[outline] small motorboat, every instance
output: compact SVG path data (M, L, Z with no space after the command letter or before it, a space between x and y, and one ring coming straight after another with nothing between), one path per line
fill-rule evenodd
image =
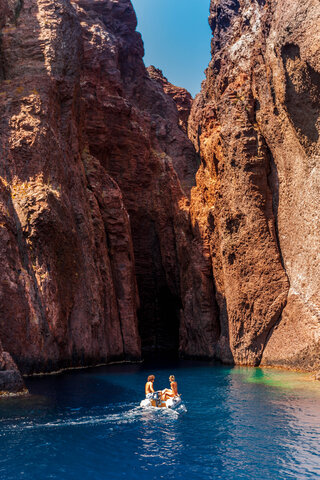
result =
M161 399L161 392L156 392L153 394L149 394L147 398L141 401L140 406L145 408L149 407L174 409L178 407L182 402L181 397L180 395L170 398L169 399L165 401Z

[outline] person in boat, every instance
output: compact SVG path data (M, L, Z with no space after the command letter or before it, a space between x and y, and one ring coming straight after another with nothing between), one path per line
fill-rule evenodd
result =
M170 398L172 398L178 396L178 386L176 381L174 375L170 375L169 379L170 383L170 389L164 389L162 392L162 400L166 401L167 400Z
M145 390L146 398L151 399L149 398L154 398L156 391L155 393L153 385L155 378L155 376L153 375L149 375L147 379L147 383L145 385Z

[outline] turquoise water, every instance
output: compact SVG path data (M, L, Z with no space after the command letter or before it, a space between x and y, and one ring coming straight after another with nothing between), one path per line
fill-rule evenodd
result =
M304 375L263 369L233 368L193 363L179 363L168 367L156 365L147 367L142 365L105 367L66 373L62 375L28 379L28 383L32 396L27 398L0 400L0 478L4 480L33 480L56 479L62 480L149 479L198 479L249 480L313 479L320 478L320 386ZM168 376L172 373L176 375L185 405L177 412L164 410L143 410L138 406L143 394L145 379L150 372L156 375L155 388L168 387Z

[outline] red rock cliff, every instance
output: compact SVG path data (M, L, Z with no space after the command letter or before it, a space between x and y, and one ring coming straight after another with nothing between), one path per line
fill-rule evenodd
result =
M197 186L192 193L192 221L199 226L199 236L209 244L220 314L221 337L218 343L219 358L238 363L272 365L311 369L319 367L320 339L319 315L320 300L318 283L319 273L319 231L316 205L319 201L319 106L320 83L319 42L320 9L318 1L286 2L274 0L211 0L210 23L213 32L212 57L204 87L193 106L189 128L190 135L201 156L201 165L197 175Z
M210 22L214 35L212 45L213 56L202 92L193 103L189 127L190 142L185 132L192 97L183 89L172 86L156 68L144 69L142 40L136 30L136 18L130 0L3 0L0 5L0 136L1 140L0 173L0 372L4 390L23 388L11 355L23 373L54 371L59 368L138 358L145 352L178 351L185 356L220 359L227 362L292 366L309 369L319 367L318 231L317 226L319 135L319 44L308 40L319 28L319 7L315 1L293 2L289 7L277 0L212 0Z
M26 0L22 3L17 0L1 2L0 88L1 132L0 183L0 336L4 349L10 353L24 373L52 371L62 367L96 364L113 360L138 359L141 354L141 339L144 351L165 350L177 351L180 343L182 353L199 356L212 356L218 328L210 260L200 241L196 241L190 224L189 199L199 161L192 144L179 124L179 112L173 99L164 92L162 86L148 75L142 60L143 46L140 35L136 31L136 18L129 0Z
M20 6L16 1L15 14L2 17L0 105L1 114L0 207L1 221L0 335L4 349L10 352L23 372L49 371L68 366L91 364L118 359L140 358L140 344L137 321L138 300L131 231L128 215L120 188L88 151L84 126L86 122L82 86L84 47L83 32L74 6L68 1L39 1L27 0Z
M168 80L163 74L161 70L156 68L153 66L149 66L147 69L149 76L158 82L162 87L164 92L171 97L174 101L177 107L179 114L179 124L182 129L187 133L188 126L188 122L191 109L192 105L192 97L190 93L184 88L178 87L171 84Z
M72 3L81 22L84 45L83 69L81 84L86 119L85 124L86 141L91 154L95 156L120 187L126 208L129 214L132 233L136 275L140 299L139 328L144 351L178 350L180 342L181 352L192 352L198 356L211 356L217 327L211 268L201 243L195 243L189 216L189 199L199 161L192 144L181 127L182 117L186 126L187 114L181 115L180 102L174 102L185 95L190 109L190 95L184 90L173 87L166 81L165 86L146 71L142 58L144 52L140 35L136 31L136 17L129 1L105 2L79 1ZM169 87L179 93L173 100L166 92Z

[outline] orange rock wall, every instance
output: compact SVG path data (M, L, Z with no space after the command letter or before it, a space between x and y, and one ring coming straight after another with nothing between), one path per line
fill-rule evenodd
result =
M194 103L189 126L189 134L201 156L201 165L197 174L197 186L192 193L191 207L193 222L199 226L199 236L209 245L220 312L221 337L218 344L219 356L224 361L256 365L260 363L287 367L313 369L318 367L320 346L318 269L319 265L318 231L316 206L318 201L319 117L320 68L318 35L320 10L318 2L311 0L291 3L273 0L211 0L209 21L213 32L212 57L204 87Z

